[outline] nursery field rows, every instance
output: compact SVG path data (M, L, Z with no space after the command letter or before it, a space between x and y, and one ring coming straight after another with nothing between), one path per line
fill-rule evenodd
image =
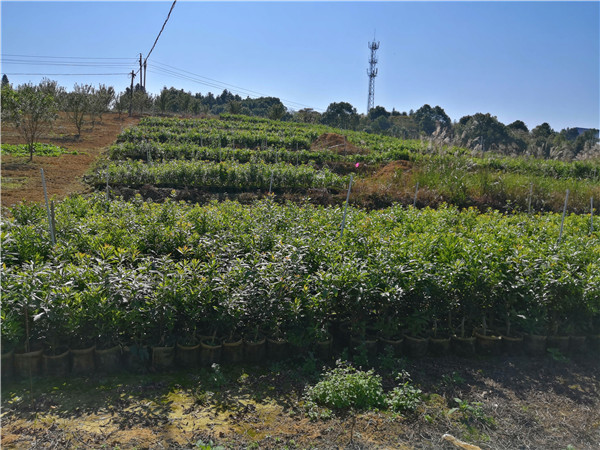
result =
M351 333L364 337L373 333L385 336L471 336L475 331L501 334L596 335L600 332L600 246L597 231L591 233L589 217L571 214L565 218L560 242L561 214L541 215L486 213L447 206L436 210L396 207L370 212L348 208L344 234L340 236L343 208L292 204L278 205L271 199L245 206L232 202L192 205L168 200L162 203L107 201L101 193L90 198L74 197L56 204L55 221L56 244L52 246L44 208L29 203L16 206L2 224L3 271L2 300L2 348L36 342L52 349L81 343L158 345L197 341L201 335L228 337L261 333L307 344L328 336L332 327L345 323Z
M272 176L279 192L293 192L318 187L337 192L348 185L349 174L356 174L357 188L351 193L350 201L359 206L390 206L395 203L437 206L443 202L463 207L475 206L484 212L489 207L505 211L561 211L567 189L571 194L568 206L570 212L589 213L592 198L600 199L600 165L597 161L575 162L549 161L471 153L465 149L436 145L426 141L406 140L354 131L343 131L320 125L274 121L243 116L223 115L219 118L200 119L146 118L136 127L125 130L109 150L109 163L99 165L87 178L88 182L98 188L108 183L120 187L139 188L143 184L180 189L235 191L267 191L273 188ZM409 161L409 168L394 168L397 161ZM339 204L345 197L341 194L336 200Z

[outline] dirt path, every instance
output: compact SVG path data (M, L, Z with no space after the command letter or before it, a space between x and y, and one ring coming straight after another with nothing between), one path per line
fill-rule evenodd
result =
M74 140L75 128L62 115L55 123L52 134L39 140L44 143L48 143L63 147L78 154L65 154L58 157L50 157L34 156L31 163L26 157L2 156L1 167L1 206L9 207L20 201L42 202L43 198L40 168L43 168L49 196L61 199L72 193L89 191L89 187L82 183L82 177L89 168L116 139L121 131L140 122L138 117L130 118L124 115L120 119L116 113L106 113L103 118L103 122L96 124L93 129L84 129L79 140ZM16 144L24 144L23 140L18 133L11 125L2 123L1 143Z
M394 368L380 369L386 389L390 389L399 370L408 370L416 386L423 390L422 402L414 413L399 415L384 411L359 412L355 419L349 414L313 421L306 416L302 398L305 387L316 383L321 369L320 362L297 358L285 362L185 370L161 373L106 375L94 374L84 377L24 380L2 385L2 448L98 448L309 449L457 449L443 438L446 433L485 450L531 449L562 450L569 448L584 450L598 449L600 444L600 395L599 362L587 354L560 363L550 358L508 357L470 359L448 358L424 358L412 360L395 360Z

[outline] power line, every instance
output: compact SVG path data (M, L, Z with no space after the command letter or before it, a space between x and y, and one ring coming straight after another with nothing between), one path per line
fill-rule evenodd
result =
M22 75L39 76L77 76L81 75L86 76L91 76L95 75L102 76L109 76L118 75L122 76L124 75L128 75L128 73L4 73L8 76L18 76Z
M154 67L156 68L149 70L153 73L162 74L166 74L172 77L176 78L190 81L218 89L227 89L227 87L222 84L221 85L202 80L175 72L170 70L158 67ZM250 97L270 96L266 94L257 93L250 95L246 92L242 92L238 90L234 89L228 89L233 93L247 95ZM297 107L299 106L314 109L316 110L316 108L312 108L306 105L284 99L279 99L284 103L293 106Z
M0 56L3 60L6 57L13 57L36 58L69 59L86 59L91 60L98 59L102 60L106 59L111 60L131 60L135 58L129 58L121 57L92 57L70 56L53 56L31 55L4 54Z
M167 67L177 71L186 73L198 78L205 79L214 82L218 83L221 85L229 86L238 90L256 94L257 95L262 96L267 95L262 93L255 91L243 88L213 79L196 74L183 69L179 69L169 65L155 61L154 60L154 64L158 64L158 65Z
M152 46L145 59L144 60L144 65L145 65L149 57L156 45L170 17L172 11L175 5L177 0L174 0L172 4L168 14L159 33L158 34ZM136 73L136 74L140 72L141 68L141 66Z
M226 89L228 86L232 92L253 97L271 96L267 94L243 88L200 75L162 63L155 61L151 65L157 70L174 77L194 82L219 89ZM322 108L314 108L304 104L290 100L280 98L281 101L292 106L299 107L310 108L317 111L324 111Z
M216 80L200 76L200 75L157 62L154 68L158 71L173 77L191 81L212 87L221 88L223 85L233 87L236 91L240 91L246 95L250 93L254 96L264 96L268 95L259 92L246 89ZM147 62L159 39L169 19L177 0L174 0L163 24L150 50L143 61L140 53L139 68L136 72L131 71L132 80L138 73L142 76L142 70L146 73ZM283 102L308 108L308 106L292 101L284 99L279 99ZM145 75L140 81L140 85L145 88ZM156 73L152 68L150 71ZM204 81L200 79L209 80Z
M12 65L27 65L50 66L58 66L81 67L129 67L131 63L110 63L88 62L77 63L69 62L40 61L18 60L9 58L2 60L3 65L7 64Z

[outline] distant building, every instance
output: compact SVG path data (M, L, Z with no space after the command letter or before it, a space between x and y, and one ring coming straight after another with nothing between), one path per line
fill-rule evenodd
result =
M591 129L587 128L574 127L575 130L577 130L578 136L581 135L587 131ZM600 130L596 130L596 138L600 138L599 131Z

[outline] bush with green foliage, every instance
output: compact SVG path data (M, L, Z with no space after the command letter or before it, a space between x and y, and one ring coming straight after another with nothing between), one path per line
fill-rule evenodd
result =
M379 409L385 407L385 396L382 386L381 377L375 374L373 370L366 371L358 370L347 363L338 360L336 367L330 370L325 370L322 375L322 379L316 384L308 388L304 394L305 406L310 417L315 418L327 416L333 411L338 412ZM325 411L319 411L319 407L324 407Z
M306 389L304 394L305 408L308 414L312 419L327 418L333 413L349 413L367 410L387 409L397 413L408 413L414 411L422 400L422 391L413 385L409 374L403 370L396 379L402 383L386 394L383 389L381 377L372 369L365 371L356 369L348 363L338 360L335 367L331 369L324 369L320 381Z

